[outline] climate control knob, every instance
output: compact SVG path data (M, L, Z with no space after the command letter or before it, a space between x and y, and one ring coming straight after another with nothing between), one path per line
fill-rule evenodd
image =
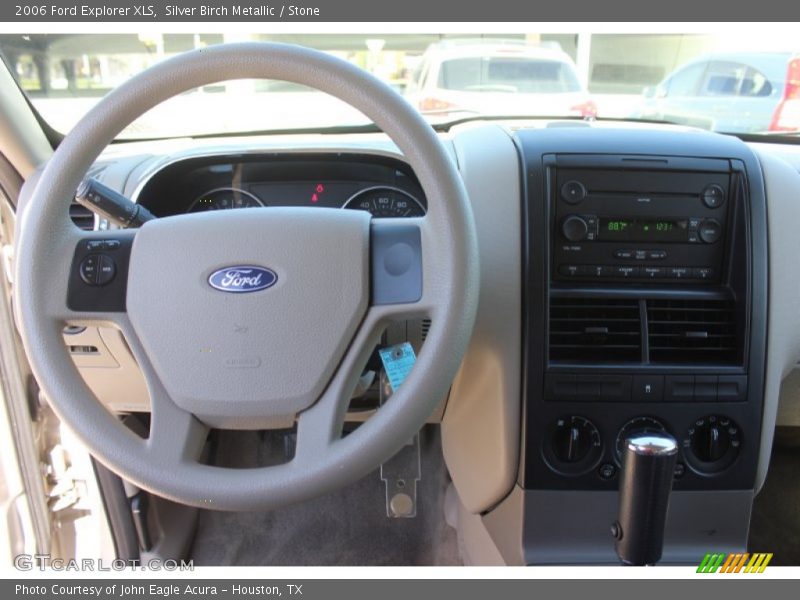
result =
M634 418L627 422L621 429L618 434L615 445L615 449L617 460L621 464L627 438L642 434L666 432L665 426L655 418L642 416Z
M741 446L741 436L738 426L729 418L719 415L710 415L696 421L689 429L682 443L688 464L696 471L702 473L715 473L723 470L732 464L738 456Z
M553 470L566 474L577 475L591 470L600 459L602 452L602 443L599 431L592 422L582 416L569 416L558 420L551 425L548 438L544 441L544 457Z
M575 242L581 241L587 237L589 230L588 224L584 218L577 215L570 215L563 220L562 227L562 234L568 241Z

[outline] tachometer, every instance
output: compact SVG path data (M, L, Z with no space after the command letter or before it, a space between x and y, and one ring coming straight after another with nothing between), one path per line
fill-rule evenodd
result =
M344 204L343 208L369 211L374 218L407 217L420 217L425 215L425 209L419 201L408 193L400 189L386 186L376 186L359 191Z
M213 210L222 210L265 206L257 197L250 193L237 188L217 188L204 193L194 200L186 212L201 212Z

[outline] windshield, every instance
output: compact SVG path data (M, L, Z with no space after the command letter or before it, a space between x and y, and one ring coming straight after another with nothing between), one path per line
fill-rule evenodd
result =
M796 135L800 129L800 43L797 36L770 35L680 34L539 33L521 32L513 35L355 34L231 35L223 34L114 34L0 35L0 56L43 119L55 130L64 134L97 102L114 87L149 66L184 51L232 41L254 40L287 42L312 47L337 56L367 70L393 87L434 124L475 116L552 117L630 119L668 122L722 132ZM129 126L119 137L132 139L356 126L370 123L363 115L330 96L285 81L227 81L187 92L153 109Z

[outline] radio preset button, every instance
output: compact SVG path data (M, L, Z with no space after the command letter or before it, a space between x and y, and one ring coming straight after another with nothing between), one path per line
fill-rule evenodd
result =
M688 279L691 275L691 270L687 267L669 267L668 270L668 277L676 279Z
M561 188L561 198L566 202L570 204L577 204L587 197L587 191L584 185L580 181L572 180L563 184Z
M662 267L643 267L641 270L641 276L645 278L654 279L658 279L666 277L667 273L666 268Z
M559 265L559 274L563 276L570 277L577 277L586 275L586 267L581 265Z
M715 219L707 219L700 224L698 231L699 236L702 241L709 244L717 242L720 238L722 234L722 228L720 223Z
M604 278L613 276L614 267L609 266L605 265L589 265L585 267L586 269L586 273L588 276L595 277Z
M725 193L721 186L715 184L711 184L703 190L702 197L703 202L708 208L715 209L723 205L725 198Z
M639 276L640 268L631 266L618 266L614 268L614 276L622 278L631 278Z
M692 271L692 276L694 279L707 280L712 280L715 276L715 270L711 267L702 267L698 268L694 268Z

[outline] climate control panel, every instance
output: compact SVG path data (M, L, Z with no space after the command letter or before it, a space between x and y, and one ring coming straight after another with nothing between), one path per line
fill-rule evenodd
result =
M578 414L567 414L556 418L550 425L542 444L542 456L553 473L566 478L583 477L589 481L606 482L614 481L622 465L622 458L626 440L641 434L666 432L672 434L680 433L662 419L646 415L638 415L615 427L611 426L608 431L588 417ZM681 438L681 452L675 467L675 481L683 479L688 470L694 477L704 478L722 475L736 463L742 448L743 440L739 427L733 419L723 414L710 414L699 417L684 430Z

